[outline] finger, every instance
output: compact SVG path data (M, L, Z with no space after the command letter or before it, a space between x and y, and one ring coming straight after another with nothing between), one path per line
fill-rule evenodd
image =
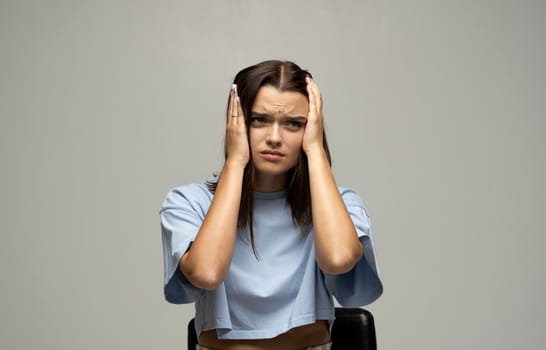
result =
M240 99L237 92L236 91L236 95L235 99L236 103L236 107L237 115L238 119L241 119L241 121L244 121L244 114L240 100Z
M230 90L229 101L226 118L227 124L229 125L231 121L231 116L233 115L234 101L234 95L233 90L234 89Z
M232 87L232 108L230 117L236 117L237 115L237 100L236 102L237 95L236 88L236 84L233 84Z
M317 110L316 109L316 99L315 94L313 90L312 83L312 79L309 77L306 78L307 84L307 89L309 101L309 114L311 115L316 114Z
M237 130L238 126L240 122L239 117L240 116L239 111L239 104L238 98L236 94L236 90L233 93L233 110L230 118L231 120L232 125L234 126L234 130Z
M238 115L237 90L236 84L233 84L232 86L230 98L231 103L230 106L230 112L228 117L229 119L228 124L231 125L236 126L238 121L237 119Z
M319 88L315 81L313 79L309 78L310 85L312 92L313 90L315 104L317 111L320 111L322 107L322 96Z

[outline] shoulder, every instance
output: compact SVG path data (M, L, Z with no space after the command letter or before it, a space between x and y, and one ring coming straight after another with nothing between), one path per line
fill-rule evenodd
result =
M366 214L367 214L363 201L360 195L354 190L349 188L343 187L338 186L338 189L341 196L344 202L347 207L357 207L363 209Z
M165 198L162 206L162 210L169 208L191 205L192 206L208 206L212 200L213 194L208 187L209 181L203 181L201 182L194 183L178 186L170 189Z

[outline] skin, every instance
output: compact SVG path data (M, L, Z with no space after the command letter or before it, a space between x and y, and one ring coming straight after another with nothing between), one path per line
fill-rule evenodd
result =
M359 240L354 226L339 192L323 146L323 124L322 97L317 85L312 79L308 78L307 88L309 95L309 114L303 140L302 147L308 158L312 207L312 215L315 238L315 245L317 257L317 262L322 271L329 274L340 274L350 271L363 254L363 248Z
M237 234L237 219L242 187L243 171L251 156L256 170L256 189L261 192L279 191L285 187L287 173L297 162L300 150L304 150L309 162L310 183L315 246L317 262L322 271L328 274L339 274L350 271L363 254L362 245L358 239L355 228L337 188L323 145L323 118L321 93L315 82L308 77L307 84L309 99L297 92L282 92L271 86L261 87L252 108L249 137L247 135L243 113L235 90L231 90L226 127L226 142L227 156L212 203L190 250L183 255L179 266L183 274L197 287L212 290L220 285L228 273ZM216 349L258 350L302 348L319 345L328 342L329 336L326 321L318 321L314 324L296 328L273 339L246 341L219 341L214 330L203 332L199 339L200 344Z
M256 172L256 190L262 192L269 192L282 190L286 183L286 173L295 166L298 160L301 148L309 109L309 105L306 97L300 93L294 92L282 92L271 86L264 86L259 90L255 100L250 118L250 143L251 153Z

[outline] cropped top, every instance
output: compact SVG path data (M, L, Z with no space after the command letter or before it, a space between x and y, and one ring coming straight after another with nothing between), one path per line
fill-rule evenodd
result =
M331 322L334 318L334 296L341 306L354 307L366 305L377 299L383 290L375 254L375 249L370 220L359 196L350 189L338 188L364 248L363 258L349 272L338 275L330 275L321 271L316 261L313 228L304 233L293 222L290 207L286 200L286 192L255 193L254 222L254 239L257 257L253 251L246 231L238 232L230 268L226 278L216 290L205 290L193 286L178 268L180 258L189 249L205 217L213 197L204 181L171 189L167 195L160 211L164 260L164 292L166 301L177 304L194 302L196 311L195 326L198 335L205 330L216 329L218 339L259 339L272 338L295 327L313 323L317 320L327 320Z

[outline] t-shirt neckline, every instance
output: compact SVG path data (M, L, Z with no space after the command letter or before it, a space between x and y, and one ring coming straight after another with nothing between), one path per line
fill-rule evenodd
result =
M280 190L282 191L268 192L255 192L255 198L258 199L275 199L282 198L286 196L286 190Z

